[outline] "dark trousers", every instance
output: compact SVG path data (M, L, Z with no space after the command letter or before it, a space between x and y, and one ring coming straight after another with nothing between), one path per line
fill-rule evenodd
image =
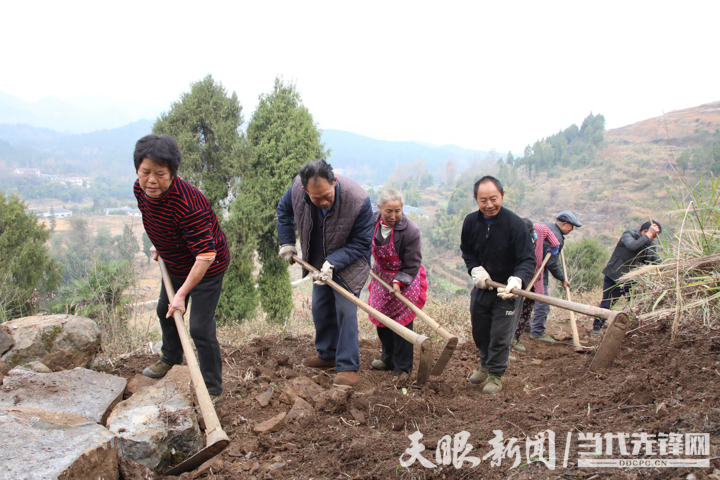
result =
M630 295L632 287L631 283L618 284L612 279L605 274L603 288L603 297L599 308L609 309L621 298L626 295ZM602 328L605 322L605 319L595 318L594 323L594 327Z
M550 307L547 303L539 302L535 302L533 320L532 319L531 335L535 336L539 336L545 333L545 325L550 311ZM549 296L548 281L549 272L546 270L543 278L545 295Z
M220 296L224 272L210 277L205 277L192 289L185 302L186 309L189 301L192 297L192 304L189 323L190 335L197 350L200 369L208 391L212 395L220 395L222 391L222 365L220 348L216 333L215 311ZM166 318L169 303L164 284L161 283L161 290L157 308L157 314L160 320L162 331L162 362L173 365L181 364L183 360L183 351L175 322L173 317ZM181 287L185 280L170 275L175 292Z
M535 301L525 298L524 297L517 327L515 331L515 336L518 340L524 331L533 312Z
M471 318L473 339L480 352L481 365L485 366L489 372L495 375L502 376L506 371L510 346L516 326L517 316L517 309L520 308L522 297L517 297L513 299L504 300L497 295L496 291L483 290L474 287L471 294Z
M413 365L413 344L391 330L390 328L377 326L377 331L382 347L381 359L388 367L393 369L395 375L399 375L403 373L411 374ZM414 330L412 320L406 327L410 330Z
M336 371L358 371L360 366L357 309L356 305L329 286L325 285L313 285L312 300L312 313L316 331L315 344L319 359L336 361ZM339 281L335 274L333 280Z

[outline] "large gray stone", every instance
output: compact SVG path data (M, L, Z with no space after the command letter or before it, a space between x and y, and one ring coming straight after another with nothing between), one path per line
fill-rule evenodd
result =
M14 341L12 336L4 325L0 325L0 355L5 353L14 345Z
M14 346L4 354L0 359L12 367L26 364L33 361L38 361L44 364L53 371L65 370L77 367L89 367L100 347L100 329L94 320L71 315L50 315L25 317L4 323L3 327L13 338Z
M93 480L118 478L118 446L114 435L104 427L79 415L57 412L36 408L0 408L0 476L0 480L63 479Z
M170 464L176 464L197 452L204 445L191 395L189 368L182 366L174 366L166 376L155 384L138 389L130 398L119 403L108 418L107 427L118 436L121 457L140 463L155 471L160 471Z
M82 368L52 373L37 373L19 367L12 369L0 388L0 407L36 407L61 412L78 414L94 422L104 424L114 406L122 400L127 381L123 378Z

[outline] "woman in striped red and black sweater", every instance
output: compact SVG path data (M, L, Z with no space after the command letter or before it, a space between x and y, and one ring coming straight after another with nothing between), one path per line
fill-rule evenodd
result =
M153 378L162 378L174 365L182 363L183 351L172 315L175 310L185 313L189 298L194 299L190 319L190 333L198 352L200 368L209 393L217 398L222 392L222 367L220 349L216 334L215 311L220 296L224 274L229 262L229 254L226 238L206 197L198 189L176 176L182 156L174 137L149 135L136 142L134 161L138 177L134 187L145 230L153 245L151 250L154 261L161 257L165 261L176 293L171 305L162 284L157 309L162 329L162 357L158 362L142 371L144 375Z

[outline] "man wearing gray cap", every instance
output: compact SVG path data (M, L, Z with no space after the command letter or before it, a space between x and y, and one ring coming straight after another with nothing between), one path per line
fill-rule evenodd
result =
M564 246L565 235L569 234L575 227L582 227L581 223L574 214L568 211L563 211L558 214L554 223L551 222L545 223L557 238L560 244L556 253L553 248L553 254L547 264L543 276L545 294L549 295L548 285L549 271L559 281L563 283L563 288L568 287L569 283L564 274L563 270L558 261L559 254L562 250ZM550 306L541 302L536 302L535 305L530 337L532 339L536 339L550 343L556 342L552 337L545 333L545 324L550 311ZM551 249L549 243L545 240L544 245L543 259Z

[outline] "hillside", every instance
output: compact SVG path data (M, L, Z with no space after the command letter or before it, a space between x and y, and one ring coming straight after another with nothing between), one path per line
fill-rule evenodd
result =
M518 169L517 174L522 191L517 186L506 189L505 204L521 216L530 218L533 222L552 222L561 210L573 211L584 225L567 236L568 243L576 242L585 237L596 239L610 252L622 232L652 218L660 222L665 230L662 238L671 238L679 223L679 217L668 191L677 192L683 182L693 185L698 182L702 173L714 168L708 152L720 139L720 101L674 112L620 128L607 131L594 160L581 168L559 167L530 176L525 168ZM431 213L432 221L418 220L424 235L424 258L431 282L448 292L465 284L468 278L458 250L460 222L444 218L454 191L440 184L423 190L420 206ZM459 171L459 182L465 182L468 201L473 202L469 182L483 174L499 175L499 165L485 165L479 170ZM436 216L439 212L442 222L454 230L438 241ZM677 160L684 151L691 160L686 170L679 168ZM696 160L698 151L705 151L704 161Z
M123 176L133 176L133 170L131 161L135 143L139 138L151 132L153 120L140 120L121 127L107 130L97 130L89 133L77 134L68 134L45 128L21 124L0 124L0 165L9 168L22 167L39 168L45 173L78 174L119 174Z
M682 180L691 184L699 180L701 174L705 169L691 163L684 173L679 169L676 161L683 151L691 153L700 146L704 147L720 139L720 101L669 113L606 132L604 146L599 157L592 163L581 169L561 168L551 176L546 172L526 181L528 186L526 197L518 213L529 215L535 220L550 221L558 211L567 209L576 212L585 225L569 238L584 235L599 236L612 244L622 230L632 227L651 217L672 228L676 222L667 188Z

